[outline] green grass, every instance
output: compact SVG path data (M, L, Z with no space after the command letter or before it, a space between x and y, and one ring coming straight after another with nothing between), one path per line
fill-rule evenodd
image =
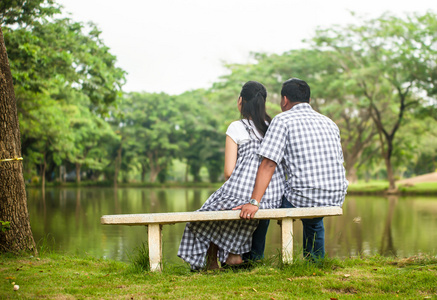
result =
M133 252L130 256L129 259L132 263L131 267L133 268L134 272L141 273L139 272L150 271L149 251L148 247L148 243L144 242L140 245L140 246L136 247Z
M356 183L351 183L348 188L348 194L384 194L387 190L390 184L386 181L370 181L368 182L360 181ZM399 192L403 195L437 195L437 183L417 183L413 185L398 185Z
M421 195L431 194L436 195L437 193L437 183L417 183L413 185L399 185L398 187L401 193L406 194L423 194Z
M360 181L356 183L350 183L348 187L348 193L382 193L388 189L389 185L390 184L386 181L370 181L368 182Z
M295 264L282 266L276 263L274 258L258 264L252 270L192 273L187 265L164 265L164 272L144 272L130 264L88 257L84 258L54 254L48 254L40 257L16 256L1 254L0 259L0 299L437 299L437 257L414 257L403 259L376 256L363 258L327 259L317 266L296 258ZM20 286L18 291L13 291L13 283Z

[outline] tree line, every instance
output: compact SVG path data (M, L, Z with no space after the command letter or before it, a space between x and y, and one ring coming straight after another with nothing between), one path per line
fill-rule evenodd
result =
M2 1L0 8L1 24L15 89L23 155L24 176L26 180L38 179L44 184L45 180L63 182L69 172L75 173L77 183L82 180L107 181L114 185L118 182L172 180L172 166L176 160L186 165L185 180L201 181L201 168L207 171L209 181L216 182L222 180L225 132L230 122L239 118L236 103L241 86L248 80L261 81L268 89L268 112L273 116L279 113L280 90L282 82L291 77L303 78L312 88L311 103L314 108L334 120L340 128L348 180L353 182L359 179L382 178L390 181L390 188L395 189L395 178L436 171L437 139L436 113L437 43L437 15L431 12L422 15L414 14L398 17L386 14L378 18L362 21L357 25L335 26L317 30L303 49L294 49L281 54L252 53L253 62L249 64L227 64L229 74L221 77L210 88L188 91L179 95L169 95L164 93L124 92L125 71L117 66L116 58L101 39L99 29L92 23L84 24L65 17L59 17L62 9L55 1L39 0L20 6L14 6L17 1Z

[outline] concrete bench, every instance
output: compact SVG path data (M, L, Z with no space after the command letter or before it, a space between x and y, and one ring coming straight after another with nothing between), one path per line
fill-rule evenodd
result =
M158 271L162 270L162 225L187 222L208 221L239 220L240 210L229 210L227 211L179 212L173 213L156 213L136 214L106 215L101 217L101 224L108 225L127 225L132 226L143 225L148 226L148 241L150 265L151 271ZM268 209L260 209L256 214L255 219L268 219L281 220L282 246L282 258L284 263L291 263L293 258L293 219L311 218L342 215L342 208L338 207L312 207L310 208L290 208Z

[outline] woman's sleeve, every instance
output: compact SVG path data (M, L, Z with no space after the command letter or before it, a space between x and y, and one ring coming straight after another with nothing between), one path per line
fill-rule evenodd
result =
M236 144L239 144L240 138L240 131L237 122L232 122L229 126L226 132L226 135L230 137Z

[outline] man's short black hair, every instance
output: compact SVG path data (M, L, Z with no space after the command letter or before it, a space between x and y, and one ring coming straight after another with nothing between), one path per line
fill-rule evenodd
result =
M291 78L284 82L282 86L281 92L281 96L285 96L292 102L302 102L309 103L310 97L310 88L308 84L304 81L300 79L296 78Z

